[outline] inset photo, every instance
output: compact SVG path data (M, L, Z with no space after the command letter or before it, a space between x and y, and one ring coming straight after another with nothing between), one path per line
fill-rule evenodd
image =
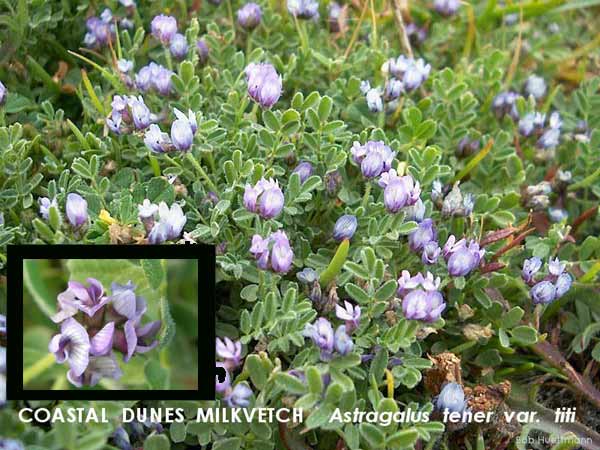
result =
M214 398L214 362L214 338L214 253L210 246L184 246L122 247L100 246L53 246L58 251L51 253L41 246L20 246L9 249L10 269L22 269L20 286L11 283L9 287L16 301L8 309L8 395L9 399L105 399L109 398L206 399ZM107 259L106 249L113 257ZM18 278L10 274L9 281ZM18 338L20 328L23 339Z

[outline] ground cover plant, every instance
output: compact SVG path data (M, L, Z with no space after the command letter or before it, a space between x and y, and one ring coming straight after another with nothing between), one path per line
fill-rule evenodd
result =
M600 189L599 3L593 0L485 1L358 0L345 3L298 0L245 3L234 1L120 2L47 2L8 0L2 3L0 38L0 171L1 243L169 244L210 243L217 247L217 363L229 376L216 384L219 406L303 407L303 424L197 424L196 408L216 405L204 402L137 402L137 407L178 406L185 409L186 421L178 423L121 422L120 409L135 402L94 402L109 409L111 424L21 424L15 414L21 402L9 402L0 413L4 448L98 449L103 448L186 449L213 445L214 449L399 448L435 449L598 448L600 344L600 252L598 208ZM329 421L335 410L392 412L410 410L416 414L403 423ZM442 412L496 412L491 424L442 423ZM557 428L551 411L558 406L577 406L576 422ZM504 422L502 412L538 411L539 423ZM74 402L36 403L32 406L67 407Z

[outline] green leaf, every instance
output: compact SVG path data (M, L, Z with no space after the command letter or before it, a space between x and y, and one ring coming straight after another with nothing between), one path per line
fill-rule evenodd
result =
M165 267L166 261L157 259L142 259L141 264L148 282L153 289L157 289L161 288L166 276Z
M511 330L511 334L514 340L519 343L523 345L530 345L534 344L538 341L537 332L533 327L523 325L515 327Z
M145 365L144 370L145 375L149 385L151 389L156 390L164 390L168 389L169 385L169 370L161 366L159 361L154 359L149 359Z
M280 372L275 375L275 383L285 391L292 394L305 394L307 391L306 386L297 378L284 372Z
M55 314L56 310L56 296L50 292L42 276L44 270L43 267L47 265L47 261L41 260L33 260L25 259L23 262L23 279L25 287L27 288L35 303L44 314L49 317Z
M359 427L359 432L362 437L368 444L372 448L383 448L385 441L385 436L383 432L377 427L369 423L361 423Z
M182 422L173 422L169 428L169 432L172 442L175 443L183 442L185 440L187 432L186 431L186 424Z
M241 446L241 439L237 437L229 438L221 440L214 442L213 446L213 450L238 450Z
M341 270L346 260L348 253L350 244L348 240L343 240L340 244L329 264L325 270L321 273L319 281L322 286L325 287L334 280Z
M260 356L251 354L246 357L245 363L245 367L249 374L252 382L258 389L263 389L267 381L269 374L267 368L263 364L261 360Z
M339 369L344 369L360 365L361 361L361 357L356 353L349 353L349 354L337 357L330 361L330 366Z
M323 391L323 384L321 375L317 368L312 366L305 369L305 374L310 393L319 394Z
M394 280L389 280L385 283L376 291L374 296L376 300L385 301L391 298L395 293L397 289L397 282Z
M168 439L165 435L160 434L156 435L152 435L147 438L144 442L143 450L170 450L171 447Z
M414 429L407 429L396 432L387 438L386 444L388 448L403 448L412 446L416 441L418 437L418 432Z
M370 302L370 297L366 291L360 287L352 283L347 283L344 287L348 295L359 303L363 303L364 304Z

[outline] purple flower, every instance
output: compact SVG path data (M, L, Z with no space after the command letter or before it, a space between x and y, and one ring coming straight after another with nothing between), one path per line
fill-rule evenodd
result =
M561 262L558 257L553 259L549 259L548 265L548 269L551 275L557 277L563 273L566 267L566 264Z
M236 368L241 364L242 354L242 347L241 342L238 341L234 342L226 336L223 340L219 338L216 339L216 354L225 361L223 363L226 370L232 371Z
M101 283L96 279L91 277L86 280L90 285L87 287L78 281L69 281L67 290L59 294L57 298L59 306L59 311L51 318L56 324L75 315L77 311L81 311L91 318L103 308L109 302L109 297L104 295L104 289Z
M7 94L7 90L4 84L0 81L0 106L1 106L6 102Z
M170 40L169 48L172 55L177 59L183 59L186 57L188 50L188 44L185 36L177 32Z
M436 241L427 242L423 248L422 255L422 262L427 265L431 265L436 263L441 253L441 249Z
M262 13L260 6L255 3L251 2L246 4L241 8L237 12L237 21L241 27L247 30L251 30L255 28L260 24Z
M449 275L457 277L466 275L479 266L479 264L485 253L485 250L480 249L479 245L475 240L470 241L468 245L464 239L457 242L455 237L451 235L445 245L443 251L444 257L447 261Z
M386 84L385 91L386 99L390 100L394 100L398 98L404 90L403 82L392 77Z
M242 407L247 407L250 403L250 398L252 395L252 391L250 387L245 383L237 383L233 388L224 398L224 400L228 406L233 408Z
M545 115L541 113L537 112L532 112L525 115L519 120L518 125L519 131L522 136L528 137L542 129L544 125L545 121Z
M557 223L559 223L565 220L569 217L568 213L565 209L561 208L557 208L551 207L548 210L548 214L551 221Z
M205 64L207 62L209 54L209 48L204 39L199 39L196 43L196 48L201 64Z
M362 175L368 179L376 177L380 175L383 170L384 164L382 155L376 152L372 152L367 154L365 158L362 161L360 166Z
M325 362L330 360L332 356L334 348L334 332L331 324L326 318L318 318L314 324L306 324L303 333L304 337L309 337L320 350L320 359Z
M282 91L282 80L280 76L272 65L267 63L258 64L252 63L246 67L245 72L247 78L248 90L249 96L263 108L268 109L272 107L277 102L281 95Z
M413 91L422 85L428 79L431 69L430 64L426 64L424 60L420 58L416 60L413 58L401 55L396 59L391 59L386 62L383 67L384 71L388 72L397 79L401 80L406 91Z
M216 392L221 393L225 392L231 388L231 377L229 372L225 364L217 361L216 366L222 368L225 372L225 377L223 381L220 381L218 376L215 376L215 388Z
M269 246L270 242L270 237L265 238L263 239L259 234L255 234L252 238L251 246L250 251L253 255L257 261L257 266L261 269L265 270L269 268L269 264L270 250Z
M406 213L405 220L412 220L417 222L421 222L424 218L425 213L426 211L426 207L420 197L415 204L411 206L405 208L405 215Z
M194 135L190 124L187 120L177 119L172 124L171 129L171 133L170 137L173 144L176 149L182 151L186 151L190 149L193 141Z
M58 205L55 197L51 201L50 199L46 197L42 197L38 199L39 208L39 212L42 217L44 220L48 220L49 216L49 211L51 207L58 209Z
M165 241L179 238L186 222L187 218L183 212L181 206L174 202L169 209L165 202L160 202L158 206L158 211L159 221L155 223L152 229L148 235L148 241L152 244L159 244Z
M271 235L271 240L274 242L271 250L271 266L274 271L280 273L287 273L290 269L292 265L294 256L293 250L292 250L287 236L284 231L278 230Z
M494 99L492 103L492 107L498 119L502 118L507 114L511 114L512 117L517 116L515 106L516 99L520 96L516 93L511 91L499 93Z
M460 8L461 4L459 0L434 0L434 9L440 14L447 17L454 15L458 10Z
M388 212L392 213L396 213L405 207L413 205L419 200L421 191L419 183L415 181L410 175L398 176L395 169L391 169L386 173L382 174L378 184L384 188L384 204Z
M435 291L439 288L441 281L440 277L434 278L433 274L428 271L424 277L422 273L417 273L416 275L411 277L410 273L406 270L403 270L399 279L397 280L398 284L397 294L402 297L421 286L426 291Z
M188 110L188 114L186 115L181 111L176 108L175 107L173 111L178 120L187 121L191 129L194 134L196 133L198 127L197 123L196 114L190 109Z
M166 95L170 94L172 87L171 79L173 72L161 65L152 62L146 66L142 67L135 77L135 84L138 89L143 92L147 92L152 88L162 95Z
M469 156L475 153L479 150L480 146L480 139L472 139L468 136L464 136L458 143L456 152L457 156L464 157Z
M437 321L440 317L446 306L446 304L441 293L437 291L427 291L420 289L415 289L404 296L402 303L403 312L405 317L410 320L419 320L430 323Z
M297 279L302 283L307 285L311 285L318 280L319 276L317 271L311 268L307 267L301 271L297 272L296 275Z
M88 217L87 202L83 197L76 193L70 193L67 195L66 206L66 214L69 221L71 225L75 228L79 228L84 225L88 221Z
M334 1L330 1L328 9L328 24L330 31L336 33L341 31L342 26L345 22L345 18L342 14L342 8L338 2Z
M432 219L425 219L418 225L417 229L409 234L408 238L409 246L412 251L419 252L423 250L426 244L432 241L436 241L437 235Z
M570 290L572 283L572 276L567 273L561 273L558 277L555 283L556 291L556 297L557 299L561 297Z
M360 166L363 174L367 173L370 175L379 171L375 176L379 175L383 172L387 172L391 170L391 165L395 155L393 151L382 141L369 141L363 145L355 141L351 149L352 158L355 163ZM363 165L366 159L373 154L367 164Z
M78 375L72 368L67 374L67 379L74 385L78 387L87 386L94 386L103 378L109 378L117 380L122 376L122 372L113 354L105 356L95 357L93 356L89 358L89 363L86 369L83 373Z
M542 266L542 260L538 257L533 257L529 259L526 259L523 263L522 276L523 280L527 283L532 283L535 276L538 273Z
M378 89L374 88L368 90L365 95L365 99L367 103L367 106L370 112L377 113L383 111L383 101L381 93Z
M122 73L127 73L133 70L134 65L133 61L125 59L119 59L117 62L117 69Z
M312 175L313 171L313 167L311 163L306 161L303 161L298 164L295 168L292 173L296 173L298 174L300 178L300 182L303 183Z
M91 337L90 342L90 354L94 356L102 356L108 354L112 348L113 344L113 340L115 328L115 322L108 322L103 328L99 330Z
M144 142L147 147L152 151L156 153L163 153L168 151L172 146L171 140L168 134L164 132L163 133L157 124L151 124L146 130L144 136Z
M350 303L348 301L344 301L344 307L336 303L336 317L340 319L345 321L345 331L350 334L359 326L360 322L361 314L361 310L360 306L354 306Z
M267 180L263 178L253 186L246 184L243 199L244 206L249 211L259 214L262 218L269 219L277 217L283 209L284 203L284 196L282 191L277 182L272 179Z
M334 346L336 351L341 355L345 355L351 352L354 348L354 344L351 338L346 331L346 325L340 325L336 330L334 337Z
M356 231L358 223L356 216L352 215L343 215L336 221L333 232L333 236L334 240L340 242L344 240L349 240L352 238Z
M524 89L527 96L531 95L537 100L541 99L545 95L546 91L546 84L543 78L536 75L530 75L526 81Z
M465 398L464 391L461 385L454 382L448 382L442 389L435 401L435 408L439 411L448 411L452 413L461 413L467 409L467 402Z
M86 20L87 33L84 37L84 44L89 48L100 48L107 44L109 40L111 40L115 34L115 28L112 22L112 14L109 9L105 9L102 13L100 18L98 17L91 17Z
M287 0L287 7L288 11L291 15L300 19L315 19L319 17L319 13L318 11L319 5L318 1L314 0Z
M177 32L177 23L175 18L171 16L167 16L162 14L154 17L151 23L151 33L165 45L169 44L169 43L173 37Z
M90 340L86 329L73 318L71 316L61 324L61 333L53 336L48 346L49 352L54 354L57 362L62 364L63 362L67 361L70 367L70 373L77 377L83 374L89 363Z
M534 304L548 304L553 302L556 298L556 288L554 284L548 280L544 280L534 285L529 293Z
M151 122L151 114L149 108L145 104L143 99L141 96L135 97L130 95L128 102L131 112L134 124L137 129L140 130L147 128Z

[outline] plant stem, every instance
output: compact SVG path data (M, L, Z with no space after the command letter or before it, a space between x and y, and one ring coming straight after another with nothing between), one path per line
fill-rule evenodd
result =
M190 152L186 154L186 159L191 163L199 174L206 182L209 188L214 192L218 192L218 190L216 186L208 176L202 167Z
M370 194L371 190L371 182L368 182L366 186L365 191L361 205L362 205L362 207L366 209Z
M54 354L48 353L47 355L30 366L23 371L23 386L27 385L34 379L47 370L55 363L55 359Z

